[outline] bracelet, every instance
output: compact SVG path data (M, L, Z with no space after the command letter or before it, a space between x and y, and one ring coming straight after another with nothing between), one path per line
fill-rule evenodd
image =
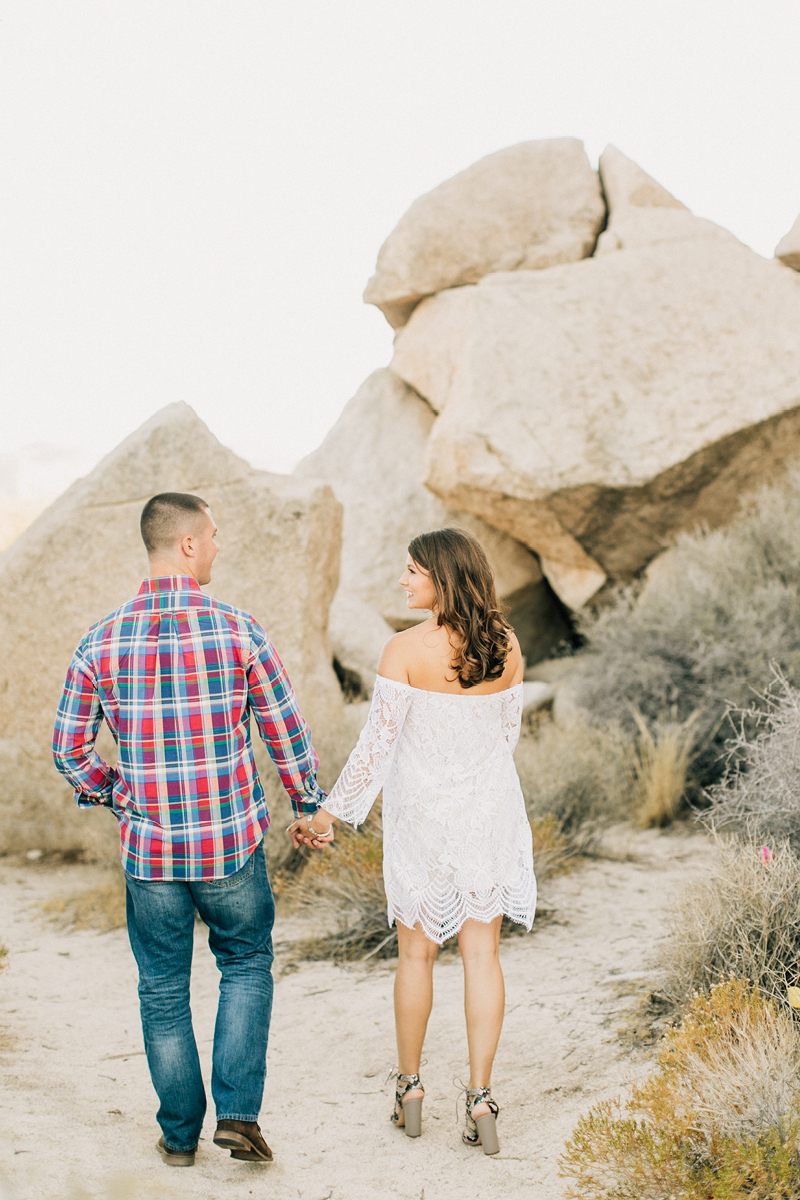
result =
M310 834L312 838L318 838L322 839L327 837L331 832L333 828L333 823L329 826L328 830L323 833L314 830L312 822L316 814L311 814L306 817L308 833Z

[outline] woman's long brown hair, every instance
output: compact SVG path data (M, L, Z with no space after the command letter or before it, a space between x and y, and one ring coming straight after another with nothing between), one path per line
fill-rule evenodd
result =
M499 610L493 574L483 549L476 537L468 531L457 528L444 528L418 535L408 546L408 552L414 563L428 572L436 592L437 623L457 635L451 665L463 688L471 688L485 681L497 679L502 676L510 649L509 628Z

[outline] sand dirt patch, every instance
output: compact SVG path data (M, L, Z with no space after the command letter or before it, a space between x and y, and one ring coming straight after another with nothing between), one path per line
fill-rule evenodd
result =
M155 1150L157 1104L143 1055L134 964L125 932L66 931L47 919L40 905L50 897L97 885L98 873L87 866L16 865L0 861L0 939L10 948L6 967L0 974L0 1195L18 1200L84 1197L99 1200L189 1197L193 1200L274 1196L290 1200L459 1199L479 1194L511 1200L558 1200L564 1186L557 1174L557 1157L579 1114L647 1068L653 1051L618 1035L634 1018L662 932L663 911L684 880L701 873L715 851L703 835L678 831L627 835L634 861L595 860L545 884L543 898L553 916L532 933L503 943L508 1011L492 1085L500 1106L501 1153L495 1160L461 1144L453 1079L468 1076L461 965L456 955L438 962L423 1078L427 1089L422 1138L412 1142L388 1123L393 1085L387 1078L395 1060L392 1006L393 964L335 966L316 962L282 974L292 938L309 934L308 921L278 917L275 1000L262 1124L276 1160L268 1167L236 1162L212 1145L213 1115L208 1116L194 1169L179 1171L164 1166ZM208 1081L218 975L198 925L192 1004L201 1058ZM317 1048L312 1058L297 1048L316 1029Z

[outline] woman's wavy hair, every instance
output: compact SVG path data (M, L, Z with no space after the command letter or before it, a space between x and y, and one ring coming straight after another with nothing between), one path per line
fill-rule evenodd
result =
M455 632L457 640L451 665L463 688L471 688L485 681L498 679L503 673L510 648L509 627L500 613L493 574L483 548L473 534L460 528L444 528L420 534L408 545L408 552L414 563L428 572L436 592L437 624Z

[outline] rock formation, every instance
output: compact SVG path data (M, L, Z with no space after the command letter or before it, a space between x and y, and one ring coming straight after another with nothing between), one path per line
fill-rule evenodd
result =
M521 143L487 156L415 201L379 251L376 272L368 284L363 299L380 307L393 327L402 327L421 298L444 289L476 282L493 271L534 270L580 259L591 253L606 214L597 178L588 161L581 142L571 137Z
M773 477L800 449L800 277L744 247L731 235L692 215L617 150L603 155L604 182L611 206L604 254L544 270L489 274L478 285L447 290L422 301L397 336L392 369L424 396L439 414L426 445L426 484L450 506L476 514L536 551L550 584L569 607L578 609L609 579L627 581L637 574L677 531L703 521L715 526L728 518L741 492Z
M609 144L600 157L599 171L609 211L608 225L598 240L595 256L619 249L630 249L663 241L677 241L693 238L709 237L736 243L734 236L712 222L696 216L660 184L614 146Z
M800 217L799 215L791 229L779 243L775 250L775 257L782 262L796 271L800 271Z
M290 674L322 759L324 776L330 784L348 747L340 745L341 693L332 667L327 632L328 608L338 580L341 509L329 488L255 471L221 445L187 405L175 404L161 411L102 461L91 474L75 483L0 558L0 635L4 649L0 673L0 852L31 847L69 852L87 850L109 856L116 845L116 826L109 816L77 812L68 784L55 771L50 754L53 719L71 654L88 627L134 594L148 568L138 529L139 513L148 496L164 490L191 491L209 501L218 525L221 551L214 570L213 595L252 612L269 632ZM253 739L269 795L280 797L278 779L256 734ZM113 742L105 736L102 751L113 758ZM279 819L289 805L278 799Z
M480 538L495 569L499 594L516 624L532 658L542 657L566 634L566 624L545 583L536 558L526 547L482 521L478 515L448 507L422 483L422 458L435 416L428 405L390 370L374 371L347 405L340 418L319 449L301 463L296 473L305 480L329 483L344 509L340 587L331 622L334 654L341 666L362 676L365 690L371 686L382 634L404 628L428 615L409 610L398 581L404 569L408 544L417 533L450 524L467 526ZM356 620L357 605L365 605L373 612L373 619Z

